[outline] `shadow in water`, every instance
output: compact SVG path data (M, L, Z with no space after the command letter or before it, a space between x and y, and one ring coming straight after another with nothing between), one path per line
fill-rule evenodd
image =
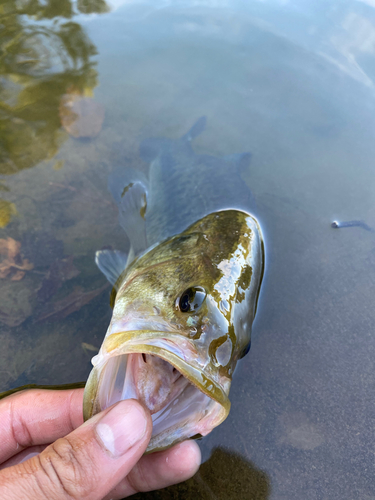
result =
M270 481L268 475L263 471L256 468L252 463L236 453L230 452L222 448L215 448L209 460L203 464L197 474L189 480L183 483L166 488L162 490L148 493L141 493L133 496L133 500L143 500L147 499L158 500L180 499L189 500L267 500L270 498Z

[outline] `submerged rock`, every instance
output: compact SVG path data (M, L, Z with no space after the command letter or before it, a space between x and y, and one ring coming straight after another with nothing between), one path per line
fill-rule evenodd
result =
M60 119L63 127L70 135L76 138L92 138L98 135L102 127L104 119L104 106L89 97L84 97L75 93L69 93L63 95L60 102L59 111Z

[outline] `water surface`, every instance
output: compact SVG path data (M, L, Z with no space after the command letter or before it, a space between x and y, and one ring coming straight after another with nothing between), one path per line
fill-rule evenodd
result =
M334 230L330 225L333 220L362 220L375 228L375 111L375 3L371 1L274 1L114 2L94 1L17 10L11 1L1 3L0 117L0 239L6 240L0 263L10 259L9 248L19 248L14 259L23 269L10 268L0 282L0 387L4 390L27 383L54 384L85 380L90 370L90 359L100 345L110 319L109 288L94 263L94 251L105 246L126 250L129 242L117 222L117 210L106 187L109 171L121 164L148 172L137 151L142 140L153 136L179 138L200 116L207 115L207 130L193 142L196 152L218 156L251 150L253 159L244 177L256 200L267 246L267 271L254 328L251 351L238 368L231 391L232 410L228 419L200 443L206 463L193 481L139 498L245 498L282 500L375 499L374 449L375 347L374 331L375 235L357 227ZM61 125L63 95L90 98L104 107L105 117L99 134L90 138L75 138Z

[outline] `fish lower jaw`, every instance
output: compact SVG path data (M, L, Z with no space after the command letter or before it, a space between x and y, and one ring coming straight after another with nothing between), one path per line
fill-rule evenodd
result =
M158 451L169 447L176 443L198 435L204 436L225 419L229 412L229 408L225 408L220 403L203 392L168 361L154 354L138 352L133 352L129 354L121 354L111 357L101 366L100 373L95 373L94 382L97 386L93 402L93 407L90 416L109 407L119 401L133 398L138 400L150 410L153 423L153 432L146 452ZM93 376L89 376L88 387Z

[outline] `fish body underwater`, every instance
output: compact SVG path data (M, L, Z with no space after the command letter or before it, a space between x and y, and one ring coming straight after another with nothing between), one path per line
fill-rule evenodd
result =
M86 385L84 397L84 419L88 418L122 399L136 398L149 408L153 422L153 431L147 452L164 449L184 439L206 435L226 418L230 409L229 393L232 377L237 361L247 353L264 270L264 245L261 229L255 217L249 212L254 211L254 200L240 175L251 159L248 153L222 158L195 154L190 142L205 129L205 118L200 118L188 133L178 140L150 139L141 144L140 154L150 163L148 178L137 171L124 168L114 170L109 180L109 188L119 207L119 220L131 243L129 253L107 250L97 251L96 262L113 286L111 298L113 315L101 349L93 359L94 366Z

